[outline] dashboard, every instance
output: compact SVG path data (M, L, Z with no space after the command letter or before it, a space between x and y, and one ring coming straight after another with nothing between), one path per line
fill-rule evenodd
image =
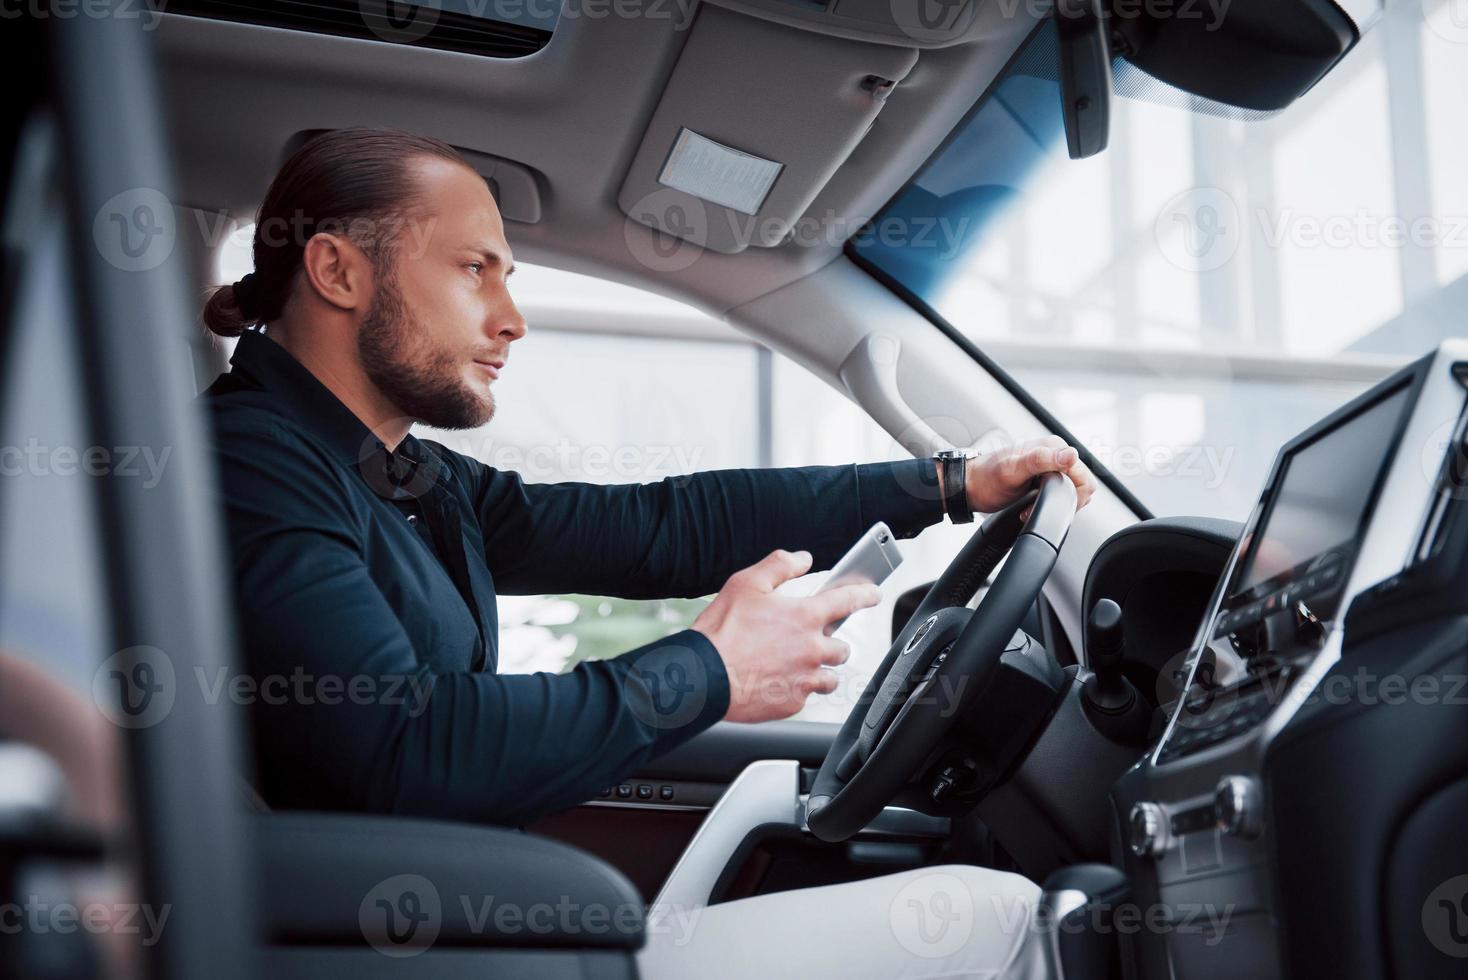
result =
M1283 445L1185 653L1183 694L1166 707L1166 726L1142 759L1118 781L1111 795L1115 851L1131 880L1135 896L1197 926L1140 931L1126 938L1128 975L1142 977L1380 976L1394 956L1415 955L1411 975L1431 975L1431 948L1422 953L1423 926L1400 938L1383 930L1384 903L1405 812L1441 791L1468 793L1468 762L1459 758L1461 744L1443 750L1408 734L1386 745L1359 734L1383 723L1420 734L1466 727L1441 703L1386 704L1358 689L1365 666L1406 679L1446 671L1462 656L1452 586L1460 557L1468 368L1468 343L1453 341L1383 382ZM1357 799L1416 772L1416 782L1395 807L1361 808ZM1343 842L1333 850L1314 847L1325 825ZM1438 658L1400 669L1423 650L1437 649ZM1342 926L1355 917L1357 934L1343 940ZM1429 632L1405 646L1403 637L1413 629ZM1147 654L1160 661L1180 651L1153 650ZM1335 972L1319 973L1321 963L1334 959ZM1340 687L1340 678L1359 678L1357 687ZM1427 836L1446 832L1429 821ZM1321 892L1334 879L1342 890Z
M1042 688L1044 724L1024 741L1022 760L995 766L973 805L978 825L960 808L926 807L927 768L915 773L912 789L848 842L832 844L811 835L807 810L815 769L830 750L830 734L812 725L717 726L591 802L567 839L625 861L654 909L689 908L892 870L954 859L1017 869L1037 881L1106 859L1123 873L1139 916L1116 926L1123 974L1131 980L1463 977L1468 927L1468 670L1468 341L1454 341L1387 379L1282 446L1246 522L1177 517L1141 522L1116 533L1095 554L1084 586L1084 608L1120 610L1125 657L1110 660L1140 696L1118 712L1089 696L1100 688L1103 646L1117 622L1087 620L1087 666L1055 667L1067 680ZM1031 700L1004 696L955 727L966 764L1012 732ZM1440 697L1383 697L1392 680L1431 683ZM1440 907L1460 887L1462 922Z

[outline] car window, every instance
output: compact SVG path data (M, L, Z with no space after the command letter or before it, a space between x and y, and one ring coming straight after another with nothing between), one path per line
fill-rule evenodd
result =
M1455 102L1468 80L1468 32L1449 3L1395 4L1334 71L1292 106L1266 119L1188 102L1160 86L1114 100L1110 147L1087 161L1067 159L1059 116L1053 26L1043 28L946 146L852 245L854 252L906 286L1010 373L1156 513L1245 517L1280 444L1396 367L1462 330L1463 299L1468 295L1468 186L1461 180L1461 162L1468 153L1468 119Z
M515 344L508 369L496 385L497 414L486 427L449 433L420 426L413 431L531 482L643 483L707 469L842 464L908 458L907 452L856 405L801 366L694 308L633 287L541 266L519 262L511 289L530 326L526 337ZM555 594L498 597L501 672L567 671L583 660L608 658L689 626L711 598L639 601L597 596ZM973 530L944 524L901 544L905 562L887 582L882 606L854 615L838 634L852 645L852 657L841 669L841 687L832 696L812 699L797 719L843 721L888 647L894 599L904 590L935 578ZM231 235L220 257L220 281L233 281L249 270L250 227ZM801 595L819 586L823 573L789 584L788 591Z

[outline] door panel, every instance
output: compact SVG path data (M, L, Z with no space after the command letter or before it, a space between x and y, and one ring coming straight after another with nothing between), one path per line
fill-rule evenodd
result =
M530 825L527 830L579 846L618 867L651 903L710 809L735 778L752 762L768 759L794 759L813 772L822 761L839 726L806 722L775 722L755 726L722 722L666 755L650 761L642 771L593 800ZM894 832L886 828L877 839L858 839L838 844L825 843L792 827L762 828L744 844L716 890L715 900L728 900L789 889L858 880L955 858L947 820L940 820Z
M832 724L787 721L750 725L725 722L717 724L666 755L656 758L618 787L609 787L603 796L530 825L529 831L568 842L603 858L625 872L650 902L719 796L748 764L763 759L794 759L812 770L820 765L839 726Z

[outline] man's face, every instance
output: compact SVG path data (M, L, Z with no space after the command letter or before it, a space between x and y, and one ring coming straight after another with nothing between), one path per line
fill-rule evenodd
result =
M490 386L504 368L510 343L523 336L527 325L508 293L506 281L514 266L497 206L483 178L463 166L435 158L425 158L413 165L422 202L415 217L403 223L395 252L377 278L373 300L358 334L359 355L369 378L405 415L435 427L449 429L473 428L489 421L495 408Z

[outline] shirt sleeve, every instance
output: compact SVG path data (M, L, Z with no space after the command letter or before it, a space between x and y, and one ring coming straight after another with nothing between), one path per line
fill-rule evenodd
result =
M473 468L474 503L484 535L487 560L502 593L577 592L631 598L697 597L717 591L731 573L753 564L777 548L811 551L815 570L828 569L875 521L885 521L898 538L909 538L942 518L935 465L926 459L860 465L710 471L647 484L603 486L580 483L527 484L517 475L465 459Z
M416 815L516 825L581 801L717 721L727 711L730 686L720 658L705 636L689 629L612 660L582 664L569 673L507 676L476 672L436 672L427 667L369 572L354 528L355 506L339 473L288 434L272 427L220 433L218 459L234 556L238 619L248 670L259 775L268 799L285 804Z

